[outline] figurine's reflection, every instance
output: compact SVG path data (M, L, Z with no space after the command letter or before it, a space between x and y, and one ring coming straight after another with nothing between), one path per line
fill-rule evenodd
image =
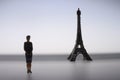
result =
M32 75L33 74L27 74L26 76L26 80L33 80Z

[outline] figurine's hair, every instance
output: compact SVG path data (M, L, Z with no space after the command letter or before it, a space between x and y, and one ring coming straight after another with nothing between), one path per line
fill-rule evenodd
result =
M27 35L26 38L30 38L30 35Z

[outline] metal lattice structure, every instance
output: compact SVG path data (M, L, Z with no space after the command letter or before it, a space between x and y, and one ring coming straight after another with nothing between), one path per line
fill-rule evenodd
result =
M89 56L85 48L84 47L84 46L81 33L81 19L80 14L81 16L81 12L78 7L77 14L77 33L76 42L74 47L71 53L68 58L68 60L73 61L75 61L77 56L80 54L84 55L83 56L84 61L85 60L92 61L91 57Z

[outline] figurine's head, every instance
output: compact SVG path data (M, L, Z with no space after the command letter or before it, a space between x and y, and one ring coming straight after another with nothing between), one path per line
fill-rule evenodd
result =
M77 15L81 15L81 12L78 7L77 14Z
M30 41L30 35L27 35L26 38L27 41Z

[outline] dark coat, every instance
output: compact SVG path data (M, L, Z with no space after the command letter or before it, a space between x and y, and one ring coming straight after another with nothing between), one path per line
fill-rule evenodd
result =
M33 47L32 42L24 42L24 49L26 53L32 53Z

